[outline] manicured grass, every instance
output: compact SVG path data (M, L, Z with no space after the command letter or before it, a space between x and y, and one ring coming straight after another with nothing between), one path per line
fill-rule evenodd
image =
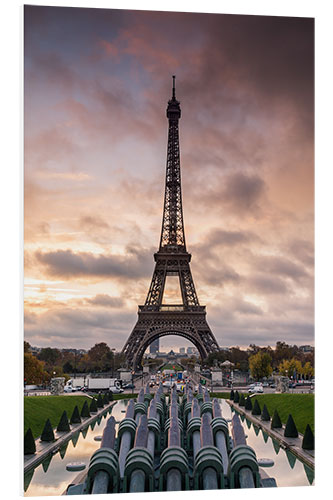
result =
M304 434L306 425L309 424L314 433L314 394L285 394L266 394L253 396L253 399L257 399L262 409L265 403L271 416L273 415L275 409L277 410L281 419L282 423L286 423L289 414L291 414L295 422L297 428L300 433Z
M288 393L284 394L264 394L256 395L251 398L254 405L254 399L258 399L261 409L265 403L271 418L276 408L283 424L287 423L288 415L291 414L295 422L297 428L300 433L304 434L306 426L309 423L314 434L314 394L293 394ZM226 393L211 393L211 397L226 398L230 398L230 392Z
M119 394L113 394L113 400L121 400L126 399L137 398L138 394L138 393L123 393Z
M24 396L24 434L30 426L35 439L40 436L44 427L47 418L49 418L53 427L57 427L61 416L64 410L66 410L69 420L71 416L74 408L77 404L80 412L85 401L88 400L88 404L90 403L90 399L83 395L73 396Z

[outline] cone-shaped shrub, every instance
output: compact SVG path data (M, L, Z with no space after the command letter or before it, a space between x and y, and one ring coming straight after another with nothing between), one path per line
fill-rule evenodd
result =
M32 433L31 428L29 428L26 433L24 437L24 455L30 454L34 454L36 451L35 441Z
M314 437L313 433L309 424L307 424L303 438L302 444L302 448L308 450L314 450Z
M282 423L278 413L277 410L275 410L273 416L271 424L271 428L282 428Z
M103 397L103 401L104 405L107 405L109 402L109 397L108 393L105 393Z
M266 405L265 403L261 414L261 419L264 421L270 421L270 415L266 406Z
M70 431L70 427L66 411L64 411L60 419L59 423L57 427L57 431L62 432L66 432Z
M53 429L51 423L49 419L47 419L43 430L41 436L41 441L45 441L47 442L54 441L55 438L54 435Z
M97 399L93 398L90 404L90 412L92 412L93 413L98 411L97 404L96 405L96 400Z
M251 413L253 414L251 415L259 415L257 416L261 415L261 409L259 403L257 399L255 399L254 405Z
M239 403L240 397L239 393L236 389L236 391L234 395L234 401L235 403Z
M294 438L298 437L298 431L296 427L295 423L291 414L289 414L285 428L284 432L284 436L286 437L290 437Z
M252 408L252 402L250 397L249 395L246 399L245 404L245 408L246 410L250 410L251 412Z
M239 402L239 406L245 407L245 397L243 393L241 393Z
M86 399L82 407L81 412L81 417L86 418L86 417L90 417L90 413L87 400Z
M76 405L73 411L70 421L71 424L81 423L81 419L79 411L78 406Z
M97 406L98 408L102 408L104 406L103 401L102 395L99 392L97 400Z
M114 397L112 392L110 392L109 395L109 400L110 402L114 400Z
M234 396L235 394L233 388L230 393L230 400L234 400Z

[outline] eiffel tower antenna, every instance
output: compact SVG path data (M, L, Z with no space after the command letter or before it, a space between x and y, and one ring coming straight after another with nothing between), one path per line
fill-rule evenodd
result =
M192 342L197 348L202 359L212 352L218 351L219 347L206 319L206 307L199 304L190 267L191 256L186 249L182 202L180 166L179 129L179 120L181 116L180 102L175 97L175 75L173 75L172 97L168 102L166 113L168 120L168 136L165 191L162 225L159 249L154 255L155 268L145 304L139 307L137 322L122 351L126 357L127 363L132 369L139 369L143 355L148 346L163 336L170 335L179 335ZM163 304L163 295L167 276L178 276L183 304Z

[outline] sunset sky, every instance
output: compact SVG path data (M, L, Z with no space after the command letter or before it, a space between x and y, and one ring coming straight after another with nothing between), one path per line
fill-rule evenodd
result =
M137 319L137 306L144 303L154 267L153 253L158 249L162 217L168 125L164 110L171 95L172 75L176 75L176 94L181 103L180 138L183 203L187 249L192 255L191 268L200 303L207 307L207 320L220 346L274 345L279 340L294 344L313 344L314 331L313 164L313 20L308 18L267 17L212 14L192 14L27 6L25 10L25 141L24 164L25 192L25 339L35 346L88 348L100 341L121 350ZM175 347L187 344L182 339L163 337L162 346Z

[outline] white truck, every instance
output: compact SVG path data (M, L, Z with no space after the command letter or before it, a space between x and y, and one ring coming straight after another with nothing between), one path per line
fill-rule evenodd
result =
M109 391L115 393L120 393L124 391L121 387L121 380L114 378L87 378L85 386L86 390L90 392L100 392L100 391L104 392Z
M79 377L77 378L69 379L64 387L64 392L75 392L80 390L84 387L85 383L85 378L83 377Z

